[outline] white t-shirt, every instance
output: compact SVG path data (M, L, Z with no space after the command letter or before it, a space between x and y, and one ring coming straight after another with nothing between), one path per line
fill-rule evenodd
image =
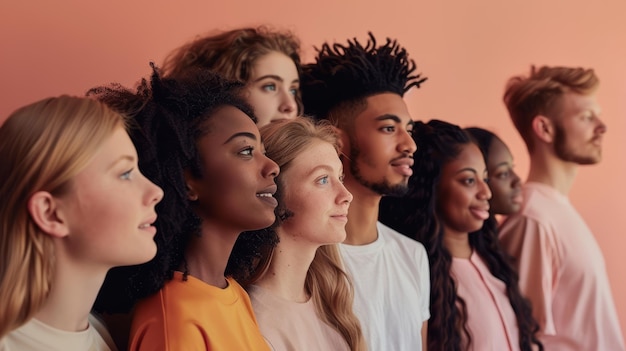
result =
M353 281L355 292L354 311L360 321L369 351L402 351L406 350L422 351L421 329L424 321L430 318L429 306L430 294L429 264L425 249L421 243L404 236L379 222L377 223L378 239L370 244L357 246L341 244L340 251L347 271Z
M57 329L49 326L39 321L34 318L22 326L6 335L4 339L0 341L0 351L21 351L25 350L34 351L117 351L111 338L103 324L93 316L89 315L89 326L86 330L78 332L71 332Z

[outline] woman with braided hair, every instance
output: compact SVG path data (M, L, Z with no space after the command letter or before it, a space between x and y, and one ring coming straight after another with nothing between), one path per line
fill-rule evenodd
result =
M490 351L543 349L535 335L538 327L531 314L530 306L520 293L517 275L509 263L509 258L498 246L497 235L485 222L489 217L489 201L491 193L487 184L487 171L482 153L467 133L457 126L438 120L426 123L416 122L413 137L420 144L415 156L414 174L410 177L408 194L403 198L384 198L381 204L380 218L382 222L419 241L425 245L430 261L431 293L431 315L428 328L428 350L471 350Z

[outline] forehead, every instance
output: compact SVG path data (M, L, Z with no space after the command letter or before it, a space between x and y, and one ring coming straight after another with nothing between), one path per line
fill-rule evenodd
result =
M299 155L296 156L287 169L285 173L289 173L289 169L294 171L291 173L296 173L300 175L305 174L317 167L322 166L326 166L331 168L334 170L338 170L342 168L342 164L335 148L331 143L318 139L314 139L310 144L301 151Z
M460 146L460 153L452 160L443 166L442 174L445 176L452 176L461 170L466 168L470 168L481 174L486 170L486 168L483 156L478 146L473 143L469 143Z
M366 98L366 108L356 116L356 120L360 122L370 122L375 121L379 116L390 115L396 116L401 120L401 124L405 125L412 121L412 119L408 111L407 105L401 96L394 93L381 93Z
M489 153L488 155L489 159L487 160L489 168L495 167L504 162L511 163L513 157L508 148L501 140L496 137L494 137L489 147Z
M240 133L249 133L255 135L259 140L259 131L257 127L249 116L234 106L226 105L215 110L209 118L205 121L207 132L201 139L208 141L210 140L217 144L224 144L233 134Z
M272 51L256 59L252 65L251 75L251 79L254 79L268 75L277 75L283 78L291 78L295 77L297 80L297 70L294 61L286 55L280 52Z

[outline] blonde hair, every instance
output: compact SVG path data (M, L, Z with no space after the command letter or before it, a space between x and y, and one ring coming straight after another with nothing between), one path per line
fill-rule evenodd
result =
M305 281L305 288L310 295L320 319L340 333L353 351L366 349L359 321L355 315L352 308L354 296L353 288L350 280L343 269L337 245L325 245L318 249L307 273ZM282 171L288 169L291 162L305 149L317 139L331 144L337 149L337 136L334 130L327 121L321 121L316 124L309 118L298 118L294 120L287 120L276 122L261 128L261 134L266 148L267 156L278 164ZM263 275L267 269L273 253L273 249L261 253L260 262L255 271L252 283ZM276 180L279 190L277 194L280 203L284 188L279 175Z
M0 338L28 321L42 306L50 289L55 262L55 258L52 238L42 232L32 219L26 207L30 198L37 191L46 191L56 196L61 195L70 188L73 177L86 166L106 138L110 136L117 127L125 126L124 119L100 102L86 98L61 96L42 100L20 108L8 117L0 129L0 200L0 317Z
M515 76L508 80L503 99L512 120L516 128L525 142L529 152L533 152L532 129L532 121L538 115L543 115L554 119L558 111L559 103L563 95L569 92L585 95L594 94L600 82L593 69L542 66L537 70L535 66L531 66L530 76Z

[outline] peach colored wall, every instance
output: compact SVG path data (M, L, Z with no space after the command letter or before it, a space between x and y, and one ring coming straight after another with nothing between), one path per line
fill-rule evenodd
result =
M581 169L570 198L587 220L603 249L623 329L626 325L626 280L619 267L625 264L626 224L619 219L624 213L622 202L626 197L622 179L626 179L626 124L626 22L622 19L626 10L626 2L619 0L592 1L580 0L537 0L515 1L488 0L466 1L385 0L245 1L240 0L218 1L184 0L179 1L115 0L96 2L80 0L38 1L5 0L0 3L0 122L17 107L43 97L64 93L81 94L91 86L114 81L130 85L149 72L148 61L161 62L167 52L197 34L212 30L267 23L294 30L303 40L305 62L313 56L312 45L318 45L325 40L343 40L349 37L365 38L367 30L373 30L379 37L390 36L398 38L409 50L422 72L431 79L420 89L407 95L410 109L416 119L442 118L464 125L479 125L493 129L509 143L517 159L518 169L522 175L526 174L528 161L523 144L511 125L501 101L504 83L510 75L527 72L530 64L577 65L595 68L602 81L599 98L603 106L603 117L608 125L604 160L600 165Z

